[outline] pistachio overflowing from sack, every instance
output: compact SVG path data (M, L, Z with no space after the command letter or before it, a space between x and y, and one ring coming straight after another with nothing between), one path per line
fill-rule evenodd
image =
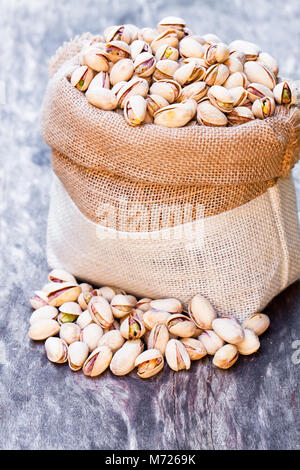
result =
M211 302L197 293L189 303L187 313L183 312L183 306L177 298L154 299L148 298L139 299L115 287L105 286L96 289L88 283L78 284L74 276L63 270L54 269L50 272L47 284L29 300L34 311L29 318L30 325L28 336L34 341L45 341L45 349L48 360L58 364L67 363L72 371L82 370L85 376L94 377L101 375L108 367L114 375L127 375L137 367L137 375L144 379L152 377L160 372L166 362L173 371L187 370L191 368L191 363L209 355L213 356L213 363L217 368L227 369L235 363L240 355L254 354L260 347L259 337L269 328L270 320L266 314L254 313L242 325L233 317L218 315Z
M69 77L71 84L86 95L88 102L92 105L106 111L123 110L126 122L131 126L153 123L157 125L169 127L183 127L192 121L196 124L216 127L246 124L255 119L264 119L273 115L277 104L290 106L296 103L296 86L291 82L278 78L279 68L276 60L254 43L242 40L236 40L227 45L215 34L196 35L188 28L183 18L167 17L159 22L156 29L148 28L141 29L131 24L111 26L105 29L103 37L98 36L84 46L79 56L79 63Z

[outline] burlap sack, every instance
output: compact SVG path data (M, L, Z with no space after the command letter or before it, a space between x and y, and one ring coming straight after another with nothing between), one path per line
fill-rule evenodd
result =
M49 265L63 266L79 276L97 284L113 284L139 295L179 297L184 303L198 291L210 298L220 312L244 316L262 308L281 290L296 279L300 275L299 238L293 184L287 177L297 160L300 146L300 114L297 108L278 107L274 117L231 128L212 128L196 126L172 130L150 124L131 129L120 114L100 110L88 104L84 94L71 86L68 77L78 62L80 48L93 37L86 35L64 46L51 61L50 70L52 74L43 104L42 131L46 141L52 148L52 165L57 178L53 191L49 220L48 247Z

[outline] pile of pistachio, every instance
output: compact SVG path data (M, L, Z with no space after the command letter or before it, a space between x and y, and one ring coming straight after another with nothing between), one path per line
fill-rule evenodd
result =
M54 363L68 363L72 371L82 370L85 376L95 377L101 375L109 366L112 373L119 376L126 375L136 368L139 377L146 378L154 376L163 369L165 360L172 370L177 371L190 368L192 362L211 354L215 366L222 369L228 369L237 361L239 354L248 355L255 353L260 347L259 336L266 331L270 323L268 316L261 313L255 313L242 325L231 316L218 316L210 302L199 294L195 295L189 303L187 314L183 313L182 303L174 298L157 299L143 298L138 300L135 296L127 294L122 290L106 286L97 289L86 283L78 284L73 275L61 269L53 269L49 275L47 284L29 300L34 311L30 318L29 338L36 341L44 341L47 358Z
M236 40L227 45L215 34L195 35L187 28L184 20L176 17L166 17L158 23L157 29L147 28L140 29L134 25L128 24L108 27L104 32L103 37L97 36L83 48L80 54L80 65L73 72L70 77L71 84L84 93L89 103L103 110L115 110L123 114L127 123L133 127L146 122L168 127L182 127L186 125L233 126L249 122L256 118L263 119L274 115L276 103L291 105L296 101L296 88L291 82L278 80L278 64L272 56L262 51L258 45L242 40Z

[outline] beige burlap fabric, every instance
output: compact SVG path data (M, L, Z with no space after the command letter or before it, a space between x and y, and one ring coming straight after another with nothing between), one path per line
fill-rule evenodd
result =
M50 63L51 78L44 100L42 114L42 131L45 141L52 147L52 166L62 185L57 180L54 189L49 221L49 264L65 266L76 274L99 284L114 284L141 295L162 296L173 295L184 301L199 291L213 300L220 311L243 316L263 307L273 296L299 276L299 238L292 182L286 178L297 161L300 145L300 114L298 108L278 107L274 117L231 128L212 128L201 126L169 129L149 124L133 128L128 126L121 115L115 112L102 111L90 105L83 94L71 86L68 77L78 62L80 49L94 38L87 34L63 46ZM72 234L65 225L67 220L72 229ZM73 256L68 247L74 247Z

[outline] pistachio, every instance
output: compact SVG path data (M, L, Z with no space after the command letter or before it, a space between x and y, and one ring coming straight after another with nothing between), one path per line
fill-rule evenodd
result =
M87 344L90 352L94 350L98 345L98 343L100 339L103 335L103 330L101 326L95 323L91 323L82 330L80 334L80 341L81 341Z
M207 93L209 87L208 86L205 82L201 81L199 81L186 86L182 89L182 92L177 102L181 102L188 99L193 99L197 102L203 98Z
M83 56L83 62L93 70L97 72L108 72L109 68L109 58L105 51L101 48L94 46L90 46L85 52Z
M88 345L80 341L75 341L69 345L68 352L68 363L71 370L75 371L79 371L82 367L86 360L88 356Z
M192 37L189 36L182 39L179 44L179 49L181 57L186 58L203 58L204 52L204 50L202 46L197 40Z
M122 59L131 57L130 56L130 46L123 41L116 40L112 40L114 41L110 41L105 44L105 49L104 49L109 60L114 63Z
M173 16L169 16L164 18L158 23L157 28L160 33L170 29L175 30L179 39L183 38L185 34L186 22L181 18Z
M255 44L251 42L242 40L235 40L229 44L229 48L231 53L234 52L238 52L242 53L246 56L246 60L249 61L256 61L258 58L260 51L260 47Z
M149 87L147 81L144 79L140 77L134 77L122 87L117 94L117 99L118 103L121 108L124 108L124 105L127 98L134 95L140 95L145 98L147 95Z
M205 43L209 45L218 43L223 41L218 37L218 36L212 33L208 33L204 35L203 34L202 38L205 42Z
M160 109L169 105L168 101L166 99L159 95L151 94L146 99L147 107L147 111L152 118L154 114L154 113Z
M124 117L127 123L132 126L136 126L141 124L144 120L146 115L147 105L146 100L142 96L138 95L134 95L126 99L124 106Z
M247 60L247 58L245 54L243 52L239 51L233 51L235 52L231 52L229 58L237 59L238 60L244 65ZM233 73L232 71L231 73Z
M71 84L79 90L82 91L86 91L88 88L94 76L94 72L91 68L86 65L82 66L80 66L75 69L71 76Z
M162 32L152 40L151 45L152 52L155 54L161 45L166 44L175 48L178 46L178 37L175 29L170 28L168 29L167 29Z
M195 333L196 327L194 323L188 316L181 314L173 314L168 318L166 322L166 326L171 334L182 337L190 337L194 335Z
M235 72L229 76L223 85L225 88L229 89L239 87L247 88L248 81L246 76L245 73L241 72Z
M142 52L142 53L138 55L135 59L134 64L134 70L137 75L144 78L150 76L154 72L156 65L156 61L155 57L150 53L152 52Z
M164 359L162 354L159 350L155 349L148 349L140 354L135 361L135 365L138 369L137 373L139 377L144 379L149 378L159 373L163 369L164 365Z
M145 326L148 330L152 330L152 329L156 323L163 324L165 323L170 316L169 312L155 310L150 308L149 310L144 313L143 317L143 321Z
M110 303L113 298L113 297L119 293L118 289L108 286L104 286L99 289L98 290L98 296L102 296Z
M179 371L185 369L187 370L190 369L191 361L190 357L184 345L178 340L174 339L170 339L167 344L165 354L166 360L170 368L175 371Z
M165 352L166 346L169 340L169 333L168 329L165 324L160 323L156 323L151 330L147 343L148 349L155 349L159 350L164 356Z
M145 348L141 339L136 339L134 340L130 340L125 342L121 348L115 353L112 359L110 364L110 368L113 374L120 376L125 375L129 373L134 369L135 365L135 360L143 350Z
M51 336L55 336L59 331L60 330L60 326L56 320L51 319L47 318L48 319L41 319L39 320L34 322L30 327L28 334L29 338L36 341L41 341L46 339Z
M29 301L32 308L34 309L38 309L40 308L48 305L48 300L45 292L41 291L35 291L33 296L31 297Z
M244 68L243 64L238 58L234 57L232 55L223 63L228 67L230 74L232 74L238 72L243 72Z
M93 318L89 311L90 310L86 310L77 318L76 323L81 329L82 329L89 325L91 323L93 323Z
M151 44L154 39L158 36L158 31L155 29L147 27L141 29L139 35L139 39L143 40L144 41L149 45Z
M231 344L226 344L226 345L219 349L214 356L213 360L213 364L217 367L223 369L227 369L234 365L234 364L237 360L239 356L239 353L237 347Z
M269 117L273 115L275 110L275 102L273 98L266 97L264 98L258 99L253 103L252 107L252 111L255 117L262 119L268 118Z
M263 63L250 61L245 63L244 67L244 71L250 83L254 82L259 83L266 86L272 91L276 84L276 78L272 71L265 65Z
M193 297L188 306L188 311L189 315L195 324L197 326L201 329L212 329L212 322L217 316L217 315L211 303L206 298L199 294L198 294Z
M78 324L70 323L65 323L61 325L59 333L60 338L65 341L68 345L76 341L79 341L80 337L80 328Z
M120 318L124 317L130 313L131 313L134 306L132 303L131 299L126 295L122 294L116 294L111 301L111 307L113 315L116 318Z
M130 44L132 40L132 33L131 28L125 25L121 25L119 26L111 26L105 29L104 34L104 38L105 42L116 41L121 41L127 43L125 44Z
M203 344L200 340L193 338L187 337L189 338L182 338L181 341L185 348L188 353L191 360L198 360L207 355L207 352Z
M241 342L244 338L244 331L240 324L232 317L227 316L223 316L213 320L212 325L215 332L225 341L231 344L237 344Z
M214 85L223 85L229 77L229 70L227 66L223 64L216 64L211 66L210 66L208 70L206 72L204 79L207 84L211 86Z
M124 26L130 31L131 37L131 43L136 40L138 39L139 32L139 28L136 25L132 24L125 24Z
M222 338L221 338L212 330L205 330L200 334L198 338L201 342L209 355L214 355L217 351L219 349L225 344Z
M250 329L244 329L244 333L245 335L243 341L238 344L237 348L240 354L245 355L249 355L254 353L258 350L260 346L260 342L258 337L255 332Z
M251 121L255 119L255 117L252 111L252 110L247 107L243 106L236 106L227 116L228 122L230 126L232 126L244 124Z
M47 357L51 362L58 363L63 363L67 362L68 358L68 347L66 343L60 338L54 337L50 337L46 339L45 344L45 348Z
M188 122L195 116L197 109L197 104L194 100L190 99L179 103L172 104L166 107L159 109L154 115L154 123L158 125L167 127L171 128L184 126Z
M134 68L133 61L130 59L121 59L121 60L115 63L112 67L110 71L110 84L113 86L120 82L125 81L125 82L129 80L132 76L134 72Z
M226 115L208 101L207 100L199 103L197 107L197 119L198 123L208 126L217 127L222 126L226 126L228 121Z
M164 60L159 60L156 64L155 70L153 74L153 79L157 80L166 79L172 79L176 71L179 67L179 65L177 62L173 60L166 59Z
M269 54L265 52L261 52L258 57L257 61L262 63L268 67L268 69L272 71L275 76L277 76L279 71L279 67L277 61Z
M256 334L258 336L259 336L265 332L268 328L270 324L270 320L268 316L265 314L259 313L255 313L246 320L243 325L245 329L249 329L253 330Z
M125 340L120 331L116 329L115 330L107 331L100 339L98 343L98 346L108 346L112 351L114 353L119 349L121 348L125 341Z
M144 335L145 331L145 326L141 318L136 313L134 314L129 314L124 320L121 325L120 330L121 333L124 338L130 340L141 338Z
M290 85L287 81L283 81L274 87L273 91L275 99L278 104L288 104L292 105L296 103L297 96L295 88Z
M136 308L144 312L148 311L150 307L150 304L152 300L151 298L143 298L139 300L136 305ZM152 99L153 98L155 95L152 95ZM161 98L160 96L159 98Z
M88 308L88 304L91 299L93 295L93 291L89 292L83 292L79 295L77 300L79 305L80 306L82 310L86 310Z
M88 306L88 309L92 317L94 322L101 326L103 328L109 328L112 324L114 320L112 310L109 303L105 298L100 296L96 296L91 299Z
M183 309L181 302L177 299L173 298L166 298L164 299L160 299L152 300L150 303L150 307L153 309L166 311L170 313L181 313Z
M242 105L247 101L248 93L244 88L239 86L240 87L231 88L230 90L230 94L233 96L234 100L234 107L244 106Z
M228 58L230 53L229 49L226 44L220 42L218 43L209 45L206 49L205 47L204 59L206 62L208 66L209 66L213 65L217 63L221 63L225 62Z
M118 104L118 100L112 90L105 88L93 86L88 89L86 93L86 97L89 103L93 105L98 108L105 110L112 110L116 108Z
M59 310L58 321L61 326L64 323L71 322L75 322L80 314L83 312L77 302L66 302L59 307Z
M64 282L62 283L51 283L47 285L46 290L46 294L47 300L49 305L56 307L60 307L63 303L76 301L81 292L81 288L76 284L72 282Z
M155 95L159 95L166 99L170 104L177 100L178 99L180 95L182 90L180 85L177 81L167 79L163 79L156 82L154 82L150 88L150 95L155 94Z
M250 83L247 89L247 92L249 100L253 103L255 101L260 98L268 97L270 98L274 98L274 96L271 90L267 87L261 84L257 83Z
M59 283L66 282L72 282L75 284L77 284L77 282L74 276L66 271L62 269L54 269L49 273L48 278L48 282L55 282Z
M219 85L213 85L209 90L207 94L208 97L211 103L224 113L229 113L233 108L234 102L234 98L231 94L226 88Z
M103 373L108 367L111 361L113 352L111 350L108 346L103 345L95 349L85 361L82 368L84 375L91 377L96 377Z
M82 288L81 289L82 293L86 293L87 294L93 291L93 286L89 285L91 284L86 283L82 283L78 285Z
M175 48L166 44L163 44L163 45L159 47L155 55L155 57L157 61L164 60L168 60L177 61L179 57L179 54L178 49Z
M144 52L152 53L151 48L147 42L143 40L136 40L132 42L130 47L131 51L131 57L133 61L137 58L137 56Z
M41 319L53 319L55 320L57 318L58 312L57 308L50 306L46 305L44 306L39 308L34 311L31 316L29 321L31 325L35 322Z
M188 85L194 82L201 81L204 77L206 74L206 69L202 66L198 64L194 61L190 61L190 62L185 64L176 70L174 74L174 80L176 81L182 86Z

